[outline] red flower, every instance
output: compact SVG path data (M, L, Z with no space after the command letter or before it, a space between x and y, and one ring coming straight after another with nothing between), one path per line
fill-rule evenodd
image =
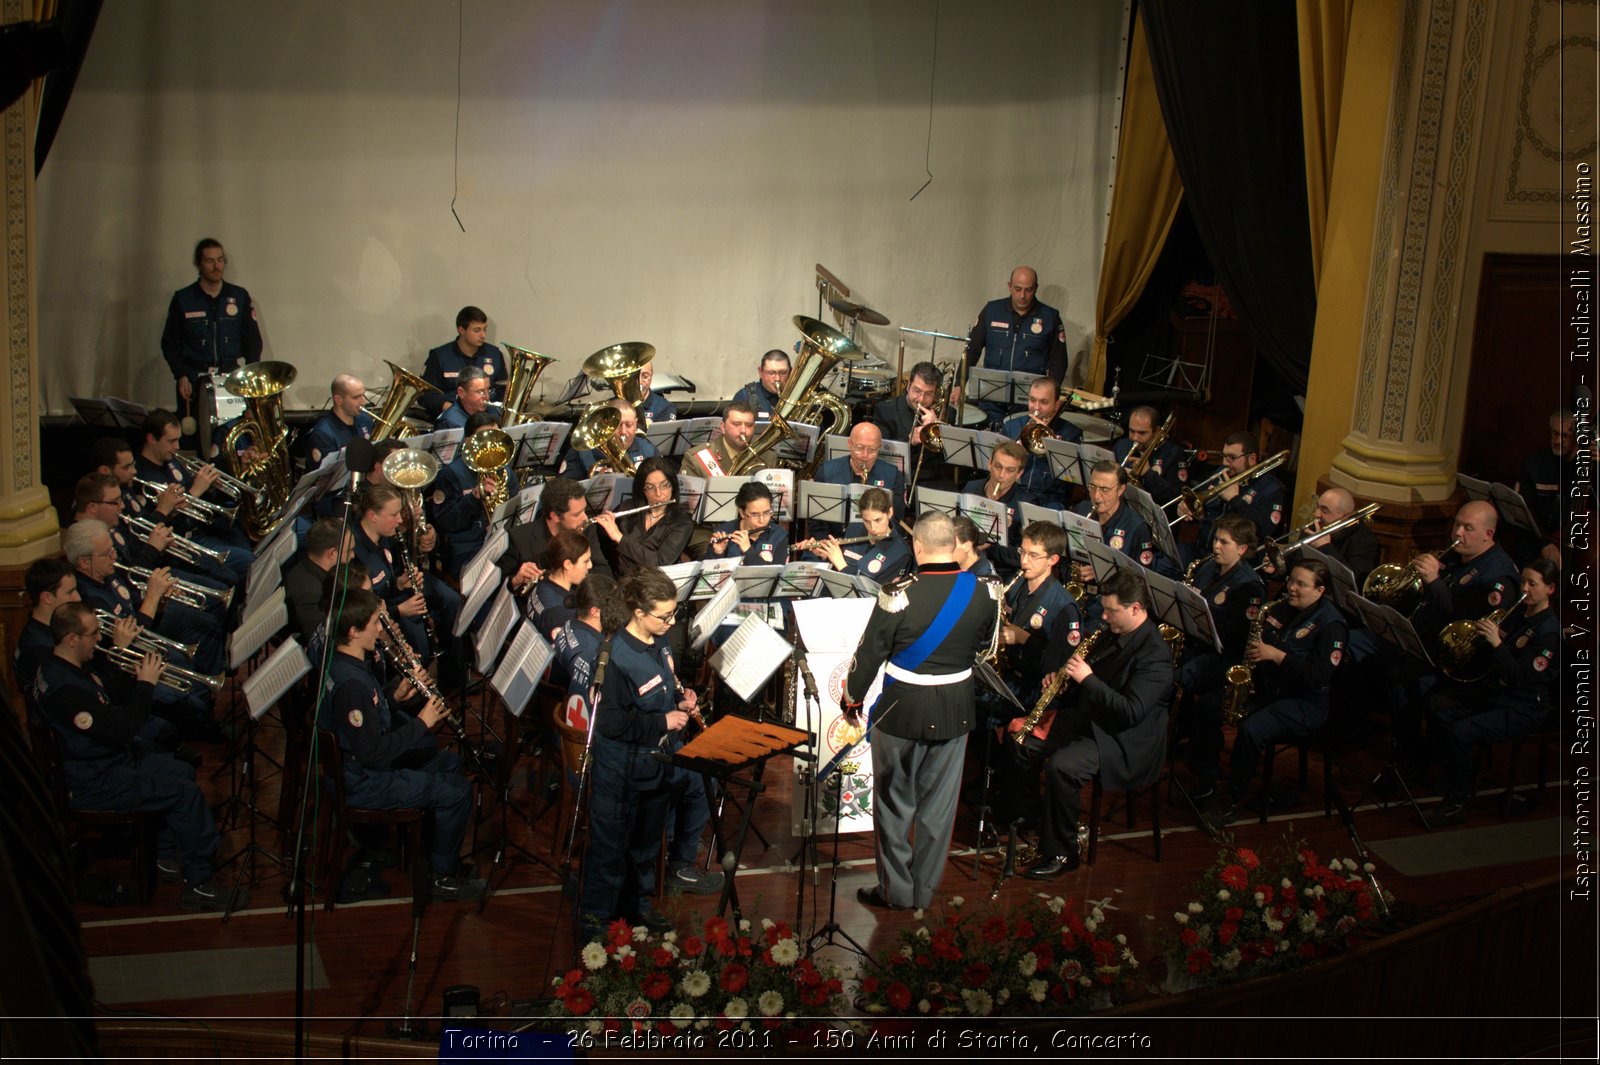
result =
M987 944L998 944L1006 940L1009 935L1005 919L999 915L989 918L983 925L981 931L982 937Z
M1078 943L1078 935L1069 929L1064 929L1061 936L1063 948L1069 952L1077 949Z
M1259 859L1253 850L1246 848L1236 848L1236 856L1246 869L1253 870L1259 866Z
M741 963L730 963L723 971L720 977L719 983L722 989L730 994L736 994L744 990L749 981L749 970Z
M1240 907L1230 907L1225 910L1224 916L1225 920L1236 924L1243 920L1243 909Z
M1248 874L1245 868L1239 865L1227 865L1221 871L1220 880L1228 888L1234 890L1242 890L1248 885Z
M1036 933L1031 923L1025 916L1017 920L1015 928L1015 937L1020 940L1032 938Z
M579 1016L588 1014L594 1007L595 999L592 993L584 988L580 987L573 990L567 998L565 1003L567 1008L572 1014Z
M717 916L712 916L707 919L705 926L705 939L713 941L720 940L727 937L729 930L729 925L727 919Z
M1273 890L1271 886L1262 884L1256 884L1253 889L1254 893L1262 895L1264 903L1269 904L1273 901Z
M642 993L648 998L654 1001L658 1001L664 997L671 991L673 984L672 978L668 974L659 972L652 972L641 981L640 988Z
M581 983L584 975L583 970L574 968L565 975L564 982L566 986L570 987L575 986Z
M663 947L658 947L653 950L652 957L654 963L657 968L667 968L672 966L675 960L672 952Z
M942 929L932 935L931 944L934 952L941 960L956 961L962 960L962 953L955 942L954 934L948 929Z
M1251 942L1247 942L1242 945L1240 952L1242 962L1249 963L1258 960L1262 955L1261 949L1257 943Z
M1237 924L1231 923L1224 923L1220 928L1218 934L1218 941L1221 946L1229 946L1237 931Z
M1049 968L1052 964L1054 959L1053 952L1048 944L1042 943L1038 943L1031 950L1036 956L1040 968Z
M1305 958L1315 958L1317 955L1317 948L1312 942L1306 942L1301 944L1298 952Z
M611 950L632 941L632 928L627 921L619 918L611 922L608 928L608 945Z
M900 1012L908 1010L911 1004L911 993L908 987L902 983L897 981L890 984L885 993L887 1002L891 1009Z
M976 989L986 986L992 975L992 968L987 963L977 962L967 966L963 975L963 979L967 987Z
M669 1037L675 1035L679 1030L677 1026L669 1020L661 1020L659 1023L659 1031L664 1035Z
M700 957L705 948L704 941L693 935L688 935L681 941L681 949L684 956L690 958Z
M1194 928L1185 926L1180 932L1180 941L1186 946L1193 946L1198 943L1198 933Z
M1197 974L1210 968L1212 963L1212 956L1209 951L1202 947L1198 947L1187 955L1187 969L1192 974Z
M631 972L635 969L637 962L637 955L633 954L629 954L621 959L619 963L624 971Z

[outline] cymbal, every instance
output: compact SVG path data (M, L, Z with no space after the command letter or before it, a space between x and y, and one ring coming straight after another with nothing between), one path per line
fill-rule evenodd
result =
M829 306L836 311L848 317L869 325L884 326L890 324L890 319L882 313L865 306L839 297L829 299Z
M851 365L849 372L852 379L861 380L888 380L895 376L894 369L857 365Z

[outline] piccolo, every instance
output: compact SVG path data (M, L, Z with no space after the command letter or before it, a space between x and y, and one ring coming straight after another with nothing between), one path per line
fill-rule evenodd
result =
M652 503L611 513L614 519L619 519L634 514L645 512L670 506L675 501L665 501L667 502ZM600 516L587 518L582 528L586 528L598 522Z

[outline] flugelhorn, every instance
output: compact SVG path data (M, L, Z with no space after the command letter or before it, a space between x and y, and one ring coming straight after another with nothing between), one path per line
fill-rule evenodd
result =
M179 652L191 658L197 653L198 644L186 644L163 635L144 625L140 625L139 631L131 645L138 651L163 655L173 652ZM115 640L115 627L120 619L108 611L97 608L94 612L99 622L102 635L108 640Z
M1179 513L1172 523L1198 518L1208 503L1229 488L1246 483L1254 478L1283 464L1290 456L1289 450L1285 449L1247 469L1199 492L1189 489L1182 490L1179 495L1189 513Z
M167 594L175 601L196 609L207 610L214 600L224 611L231 605L234 589L216 589L175 578L169 578L171 586ZM145 594L152 572L149 568L123 564L119 561L116 566L141 594Z
M219 567L226 565L226 556L223 552L210 548L174 532L168 550L172 556L191 565L197 565L208 561ZM126 519L131 530L148 544L150 539L159 523L140 515L130 515Z
M203 523L219 521L225 524L231 524L237 515L238 507L228 507L208 501L185 491L180 496L177 511ZM132 483L138 487L150 498L155 499L164 494L165 486L137 476Z
M186 693L196 685L203 685L214 694L220 691L225 682L224 674L207 675L165 662L160 667L157 683L177 692ZM129 674L136 674L143 662L146 653L130 648L123 648L113 644L100 648L110 662Z
M1383 563L1373 569L1362 584L1362 595L1371 600L1408 614L1422 594L1422 579L1413 560L1404 564L1394 563ZM1428 554L1436 558L1441 559L1460 545L1459 537L1445 548Z

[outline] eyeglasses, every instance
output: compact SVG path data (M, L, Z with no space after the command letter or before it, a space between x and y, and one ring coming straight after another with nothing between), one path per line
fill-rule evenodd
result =
M1024 559L1035 560L1044 560L1049 558L1049 553L1042 551L1022 551L1019 556Z
M664 615L660 615L646 611L639 611L644 615L664 624L669 624L675 620L675 610Z
M93 557L114 560L118 557L114 547L103 551L97 551L93 552Z

